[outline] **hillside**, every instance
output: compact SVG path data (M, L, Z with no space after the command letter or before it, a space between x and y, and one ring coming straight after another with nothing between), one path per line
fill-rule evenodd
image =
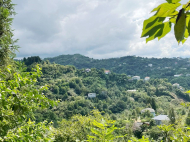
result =
M77 69L88 68L95 68L99 69L104 68L116 73L122 74L122 73L133 76L140 76L142 80L143 79L147 76L151 77L152 78L166 78L172 83L178 83L182 86L186 88L190 88L190 76L189 78L190 70L190 64L189 59L185 58L147 58L131 56L127 56L118 58L102 59L95 59L83 56L84 55L77 54L73 54L75 55L61 55L56 57L50 58L46 58L43 60L48 60L52 63L54 63L64 65L74 65ZM180 74L180 77L177 78L173 75L177 75Z
M105 74L103 69L91 69L91 71L87 72L83 69L77 69L73 66L65 66L56 64L52 64L45 61L40 64L42 68L43 75L38 79L37 85L41 86L46 84L49 85L49 90L43 93L49 98L52 99L60 99L61 101L57 107L53 109L53 112L49 111L45 113L37 112L37 118L39 121L43 120L43 117L48 117L48 119L55 121L60 120L63 118L69 118L76 114L80 114L85 115L89 114L94 107L109 114L115 114L122 113L125 109L129 114L135 109L142 109L148 107L152 107L152 98L154 98L156 102L157 110L157 114L163 114L167 112L171 106L180 107L180 103L182 100L189 101L190 99L189 95L184 93L179 89L175 87L165 79L152 79L147 82L141 80L135 81L137 80L130 81L128 76L124 74L117 74L113 72L109 74ZM88 93L96 93L96 97L92 99L88 99ZM33 64L27 67L30 69ZM47 115L42 117L42 114ZM49 118L50 115L53 118Z

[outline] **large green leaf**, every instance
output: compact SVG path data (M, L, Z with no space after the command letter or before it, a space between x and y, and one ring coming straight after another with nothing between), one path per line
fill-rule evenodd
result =
M158 41L159 40L163 37L168 33L171 31L171 22L167 22L163 23L164 25L163 29L162 30L162 34L158 37Z
M159 40L163 37L168 33L171 31L171 22L167 22L163 23L159 25L158 25L150 30L149 35L150 36L146 39L146 43L147 42L154 39L158 37L158 41Z
M155 32L151 29L155 28L153 29L158 30L159 28L158 24L159 25L162 24L165 19L164 17L159 17L153 16L148 19L144 21L143 26L143 31L141 37L145 37L149 35L149 36L153 34L152 32Z
M186 27L186 16L184 12L186 11L183 9L182 10L179 14L175 25L174 28L175 37L179 44L182 40L184 40L184 36Z
M166 17L170 15L175 12L176 8L180 6L182 4L178 3L174 3L176 4L170 3L165 3L161 4L159 9L155 15L155 16L160 17Z

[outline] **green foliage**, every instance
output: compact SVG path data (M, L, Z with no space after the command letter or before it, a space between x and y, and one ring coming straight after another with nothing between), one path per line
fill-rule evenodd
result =
M168 116L170 120L171 125L172 124L175 124L176 120L176 115L173 108L172 107L169 111L169 115Z
M16 127L21 127L26 120L30 118L34 119L34 115L33 113L36 109L43 108L47 108L55 105L55 102L48 99L43 95L43 90L47 90L47 86L41 86L40 88L36 88L34 85L36 82L41 73L39 66L36 67L33 72L20 72L22 73L17 72L15 73L12 67L8 66L2 71L1 69L0 74L0 79L1 77L0 86L0 138L3 140L8 138L7 136L9 132L14 130L18 128Z
M174 31L175 37L178 43L182 42L183 43L185 42L189 35L190 24L189 19L190 21L189 15L190 17L189 11L188 13L190 4L188 1L188 3L183 5L179 12L177 10L178 7L181 6L180 0L165 0L168 2L160 4L157 8L155 8L150 12L155 12L155 14L151 17L143 22L143 29L141 37L148 37L146 38L146 42L147 42L156 38L159 40L162 38L171 31L171 27L173 23L174 25ZM165 20L167 19L168 21Z
M52 58L48 58L48 59L51 63L56 62L54 63L65 65L69 65L67 64L74 65L77 69L81 69L76 71L78 75L89 76L92 78L94 77L91 77L96 75L92 73L96 70L91 70L91 72L85 72L85 69L94 67L99 70L101 70L97 73L99 74L101 78L107 78L107 81L112 81L109 79L116 77L117 77L118 81L118 85L121 84L121 85L127 83L130 78L130 77L126 75L131 75L131 77L136 75L140 76L142 80L140 80L138 85L144 85L142 84L144 77L148 76L152 79L161 78L167 78L169 82L173 84L175 83L179 83L182 87L186 88L190 88L190 77L186 74L189 74L190 71L189 60L188 58L182 59L184 58L147 58L131 56L127 56L118 58L104 59L100 60L96 59L92 59L81 55L75 55L77 54L73 55L63 55L56 57ZM112 71L112 74L106 75L105 76L104 69L108 69ZM179 78L173 76L177 74L182 74ZM152 64L154 66L150 67L149 68L148 64ZM53 71L48 71L52 74L56 74ZM114 73L121 74L115 77ZM94 81L91 78L91 82L87 82L90 84ZM146 86L148 86L149 82L146 82ZM57 73L57 77L61 76ZM43 68L46 69L45 65ZM61 69L59 72L61 73ZM46 62L48 61L43 61ZM88 81L90 80L89 78ZM141 87L143 86L138 86ZM135 87L131 88L132 89Z
M92 123L92 128L90 129L93 135L88 135L88 141L91 142L97 141L98 142L106 142L113 141L113 140L124 136L115 136L114 137L113 132L119 128L115 127L114 122L115 124L115 121L107 120L102 119L101 122L97 122L95 119Z
M12 23L13 19L12 16L15 15L14 9L14 5L11 0L1 0L0 3L0 48L0 66L6 66L12 62L12 60L15 56L15 55L14 51L18 49L18 46L13 45L18 41L13 39L13 30L11 28Z
M10 130L4 140L2 139L0 139L0 141L2 140L8 142L26 141L27 142L31 141L35 142L33 141L53 142L54 140L54 136L52 127L46 122L42 122L37 124L29 119L29 121L23 125L19 127L16 129Z

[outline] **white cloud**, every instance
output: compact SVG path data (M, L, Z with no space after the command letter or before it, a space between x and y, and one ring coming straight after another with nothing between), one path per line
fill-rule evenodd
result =
M163 57L184 56L186 57L190 55L189 48L189 41L182 46L178 46L173 35L169 34L158 42L157 40L151 41L147 44L145 42L145 38L141 38L140 39L143 21L147 18L151 16L150 11L160 3L164 2L164 0L113 0L53 0L34 0L30 1L16 0L12 2L17 4L16 9L17 14L14 21L13 26L15 30L15 37L20 39L18 43L21 47L17 57L37 55L42 57L55 56L62 54L71 54L78 53L95 58L106 58L133 55L151 57ZM181 1L185 3L185 0Z

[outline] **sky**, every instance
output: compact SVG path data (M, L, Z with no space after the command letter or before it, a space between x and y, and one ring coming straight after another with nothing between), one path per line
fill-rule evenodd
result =
M81 54L91 58L100 59L119 57L133 55L144 57L153 57L157 58L168 57L190 57L190 37L185 44L179 46L174 36L173 31L165 37L159 41L156 39L146 44L146 38L141 38L141 36L143 21L152 15L150 11L166 0L12 0L13 3L16 4L15 9L16 13L12 27L14 30L14 38L19 40L17 43L20 47L17 53L17 58L20 58L32 56L40 56L41 58L50 57L66 54ZM182 0L181 2L184 4L189 0Z

